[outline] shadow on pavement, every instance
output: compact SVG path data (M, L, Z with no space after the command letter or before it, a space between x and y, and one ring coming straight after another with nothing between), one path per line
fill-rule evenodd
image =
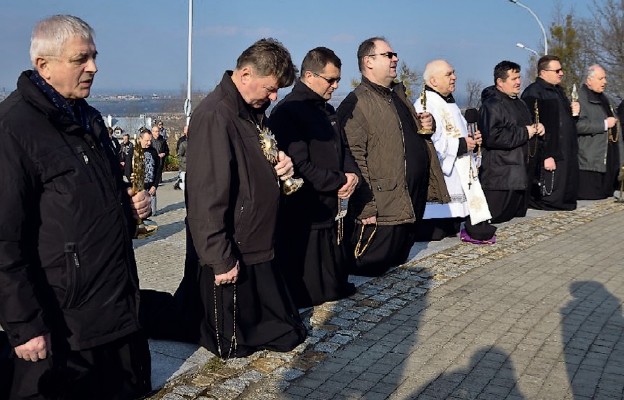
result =
M603 398L620 398L624 392L624 382L621 377L624 370L624 318L622 314L621 301L607 290L602 283L592 281L581 281L570 284L570 293L574 298L560 310L562 321L562 340L564 347L566 369L574 399Z
M170 204L162 208L157 210L158 215L160 215L168 212L177 210L185 208L185 201L181 201L176 203Z
M157 233L150 237L143 239L137 240L133 240L133 245L134 249L136 249L156 241L165 239L185 229L185 224L184 220L181 221L176 221L168 224L160 225L159 224Z
M462 399L491 398L505 399L510 398L518 400L527 398L518 390L516 372L508 354L495 346L488 346L481 349L473 354L467 367L448 371L440 375L406 398L414 399L422 395L426 398L447 399L445 398Z

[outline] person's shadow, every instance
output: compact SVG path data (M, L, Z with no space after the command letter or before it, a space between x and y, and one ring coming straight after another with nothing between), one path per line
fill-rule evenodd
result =
M602 283L592 281L581 281L570 284L570 292L573 297L560 311L562 319L562 335L567 373L574 399L599 398L621 398L624 388L624 381L622 377L622 368L624 364L624 317L622 313L621 301L607 290Z
M422 397L429 399L458 399L479 398L482 393L490 397L486 398L511 398L518 400L525 398L517 387L517 379L514 367L509 355L500 348L492 346L482 348L473 354L469 365L465 368L460 368L445 372L423 386L416 392L406 398L415 399Z

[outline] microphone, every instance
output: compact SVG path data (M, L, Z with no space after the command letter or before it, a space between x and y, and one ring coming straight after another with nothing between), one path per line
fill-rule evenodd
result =
M464 115L467 123L467 127L470 137L474 139L474 134L477 130L477 123L479 116L478 112L476 108L469 108L465 110ZM477 145L475 148L479 158L481 155L481 147Z
M469 108L465 110L465 114L464 114L467 124L468 131L471 137L473 137L474 133L477 129L476 125L479 117L478 112L476 108Z

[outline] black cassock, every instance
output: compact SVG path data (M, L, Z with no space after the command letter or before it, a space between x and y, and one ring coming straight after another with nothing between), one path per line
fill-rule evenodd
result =
M577 134L575 122L572 116L570 103L561 87L550 84L539 78L523 92L522 96L535 121L535 104L536 100L539 113L539 121L544 125L546 133L543 137L534 136L529 142L528 172L530 189L529 207L537 209L550 210L576 210L579 179ZM554 158L556 165L555 173L544 170L544 160L550 157Z

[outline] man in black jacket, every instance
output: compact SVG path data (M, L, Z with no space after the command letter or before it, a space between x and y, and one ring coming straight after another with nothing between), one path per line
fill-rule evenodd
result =
M142 218L149 216L149 196L142 192L134 194L123 181L118 156L114 151L101 115L86 103L97 68L95 63L96 51L91 27L78 17L58 15L39 22L34 29L31 42L31 59L35 70L23 72L17 83L17 88L0 106L0 185L4 188L0 194L0 322L14 350L14 377L11 390L11 399L67 398L72 399L133 399L150 391L150 350L138 322L138 279L131 239L137 226L132 214Z
M271 136L265 128L265 112L271 101L276 100L278 89L292 84L296 74L289 52L275 39L261 39L240 54L234 71L226 71L220 83L196 108L190 121L187 158L186 206L187 210L187 254L184 279L178 294L186 292L190 300L181 311L198 307L200 344L221 358L242 357L262 349L289 351L305 339L306 330L284 284L281 274L273 264L275 231L280 194L279 181L293 176L293 162L282 151L274 152L260 144L267 144ZM199 296L193 301L193 292Z
M356 288L347 281L352 257L345 249L343 221L347 201L357 186L359 170L346 143L344 132L338 123L335 110L328 102L338 87L341 71L341 61L331 49L319 47L308 52L303 60L300 77L293 89L274 109L268 122L279 144L292 158L297 174L303 178L305 183L301 190L289 196L283 196L276 248L276 260L285 276L297 307L307 307L342 298L354 293Z
M543 124L547 133L541 137L533 137L529 142L529 185L531 186L529 204L531 208L550 210L576 210L577 199L579 167L578 162L578 147L576 125L574 114L578 116L580 108L578 101L570 102L560 85L564 73L559 57L551 55L545 55L538 60L537 66L538 76L535 82L531 84L524 90L522 97L535 119L535 102L537 101L539 119Z
M162 181L162 174L164 169L166 158L170 153L169 147L166 139L161 135L161 131L158 125L154 125L151 129L152 139L151 145L156 151L159 157L157 173L156 179L159 185Z
M157 189L160 182L158 174L162 160L159 156L158 151L153 146L153 134L144 127L140 134L140 141L143 153L144 159L145 176L144 177L144 189L149 193L151 200L151 211L153 217L157 212Z
M502 61L494 67L494 85L483 90L478 126L482 134L483 142L482 163L480 171L480 179L492 217L491 223L499 223L508 221L515 217L525 217L528 206L528 179L527 175L528 141L535 135L544 135L544 126L540 123L532 123L531 116L526 104L518 97L521 88L520 65L510 61Z

